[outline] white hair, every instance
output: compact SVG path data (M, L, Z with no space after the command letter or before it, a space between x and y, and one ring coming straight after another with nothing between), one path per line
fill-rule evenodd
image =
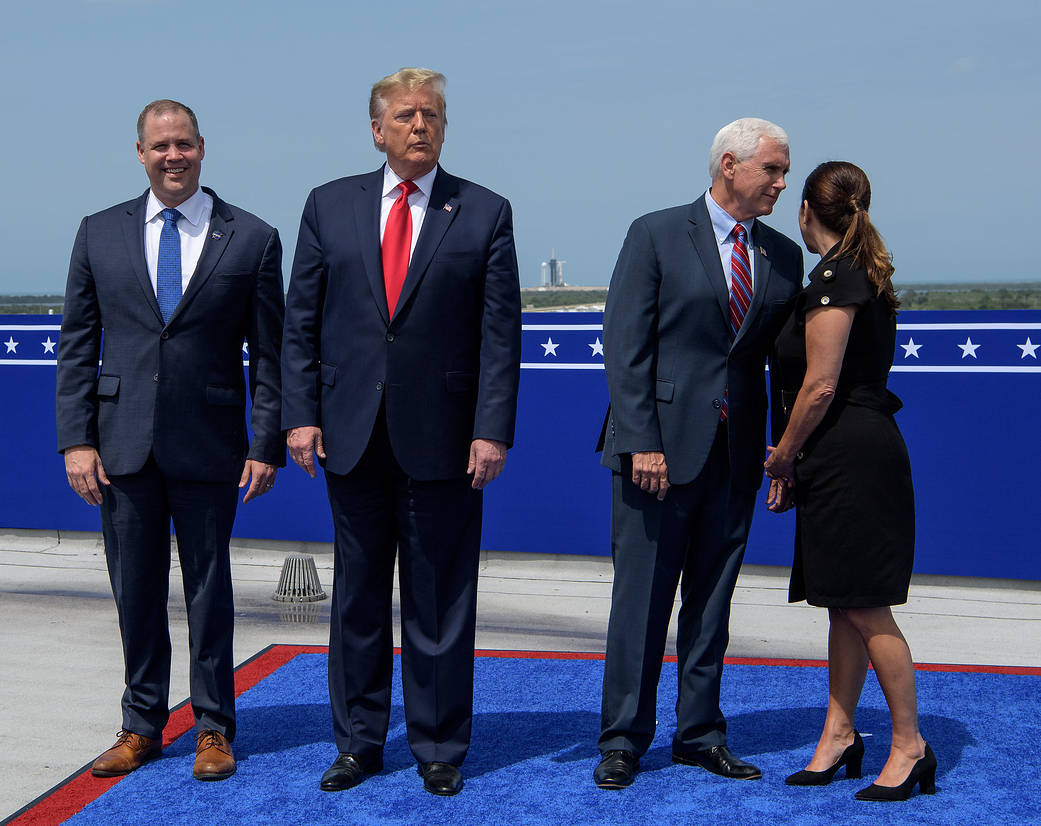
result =
M709 167L710 177L714 180L720 173L722 155L730 151L740 162L749 159L756 153L760 138L769 138L778 142L783 148L788 149L789 145L788 135L781 127L764 119L748 117L735 120L719 130L714 138L710 151Z

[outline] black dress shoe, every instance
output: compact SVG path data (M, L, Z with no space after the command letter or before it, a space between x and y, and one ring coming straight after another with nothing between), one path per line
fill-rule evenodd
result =
M425 790L433 794L441 796L451 796L459 793L465 783L458 768L451 764L443 762L433 761L426 763L422 763L417 766L418 772L423 778Z
M749 780L760 779L762 775L759 768L736 757L731 753L726 745L720 745L703 750L684 752L678 751L674 748L672 755L673 762L688 765L695 765L700 766L713 773L730 779Z
M596 786L603 789L620 789L628 787L633 783L640 759L628 750L612 750L603 754L601 761L594 771L593 775Z
M364 778L367 773L374 773L382 770L382 760L368 768L364 765L360 756L352 753L340 753L329 769L323 774L320 784L320 789L324 791L342 791L358 785Z

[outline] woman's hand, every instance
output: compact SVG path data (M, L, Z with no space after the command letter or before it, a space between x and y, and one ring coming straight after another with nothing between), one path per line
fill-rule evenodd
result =
M771 479L785 482L790 486L794 484L794 459L788 456L777 448L773 446L767 446L768 458L764 465L765 472Z

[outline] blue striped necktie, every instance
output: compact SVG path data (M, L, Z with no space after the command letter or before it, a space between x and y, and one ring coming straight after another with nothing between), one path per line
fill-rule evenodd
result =
M181 245L177 224L178 219L182 217L178 210L166 207L161 213L164 219L164 224L161 231L157 264L157 298L164 324L168 322L175 310L182 295Z

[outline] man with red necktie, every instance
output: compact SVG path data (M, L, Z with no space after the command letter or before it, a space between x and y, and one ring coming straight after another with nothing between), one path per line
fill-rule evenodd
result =
M451 175L438 165L446 128L443 74L408 67L375 83L370 99L371 130L376 147L388 159L376 172L336 180L312 191L304 207L288 298L284 348L283 424L293 459L313 477L315 458L323 466L334 523L334 573L329 662L329 686L338 756L321 781L323 791L347 790L381 768L390 712L392 657L391 595L396 554L401 598L402 677L407 735L427 792L454 795L464 784L459 770L469 746L472 712L474 639L483 488L500 474L513 439L520 358L520 296L510 202L478 185Z
M720 701L720 681L727 642L730 605L763 473L767 403L764 368L774 337L784 319L787 301L798 291L802 280L801 248L756 219L771 212L789 171L788 137L780 127L761 119L743 118L718 131L710 152L711 189L692 203L637 218L629 230L612 276L604 317L604 353L611 408L601 437L604 464L612 469L612 545L614 580L607 642L599 748L603 756L593 775L600 788L619 789L630 785L656 730L656 692L678 583L682 601L677 628L679 687L671 759L733 779L757 779L760 770L729 752Z

